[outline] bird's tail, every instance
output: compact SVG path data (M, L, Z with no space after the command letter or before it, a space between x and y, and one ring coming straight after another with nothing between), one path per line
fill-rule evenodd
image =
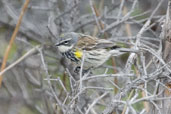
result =
M119 48L118 50L121 52L127 52L138 53L139 51L135 49L131 48Z
M128 52L133 53L138 53L139 51L134 49L128 48L118 48L120 47L113 49L110 50L111 55L114 56L118 56Z

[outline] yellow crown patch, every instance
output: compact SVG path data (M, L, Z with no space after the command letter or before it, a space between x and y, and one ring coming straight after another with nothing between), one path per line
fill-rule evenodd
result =
M64 34L61 34L60 36L61 38L64 37Z

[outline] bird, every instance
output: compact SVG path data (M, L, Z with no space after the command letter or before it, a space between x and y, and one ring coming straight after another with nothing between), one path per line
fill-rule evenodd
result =
M77 63L75 64L79 67L76 68L80 68L82 62L84 61L83 68L84 69L92 69L97 68L101 66L112 56L118 56L126 52L128 52L133 51L126 48L122 48L119 46L114 42L110 40L104 39L102 39L88 35L83 34L81 33L71 32L67 32L62 34L61 34L59 38L59 41L55 44L61 54L72 62Z

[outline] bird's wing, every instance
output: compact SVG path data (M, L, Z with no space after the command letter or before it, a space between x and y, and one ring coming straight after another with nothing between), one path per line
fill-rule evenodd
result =
M119 46L115 45L117 44L113 42L105 39L99 39L97 44L94 48L98 49L101 48L113 48L111 49L119 48Z
M116 48L120 47L118 46L113 42L105 39L101 39L87 35L81 34L80 33L80 37L75 47L79 49L88 50L94 49L98 49L103 48L103 49L108 48Z
M97 44L98 42L98 38L89 36L87 35L81 35L76 45L75 46L76 48L84 50L90 50L94 48Z

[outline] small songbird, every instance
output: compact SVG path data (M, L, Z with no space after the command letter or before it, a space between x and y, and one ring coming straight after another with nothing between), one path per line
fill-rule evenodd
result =
M126 48L121 48L118 46L117 46L115 42L105 39L101 39L87 35L86 35L79 33L71 32L67 32L69 33L65 33L60 36L59 41L56 45L58 48L58 49L62 54L64 56L69 59L73 62L77 63L78 66L80 66L83 59L84 59L84 69L87 69L96 68L100 66L106 62L111 56L117 56L122 54L125 52L127 52L132 51Z

